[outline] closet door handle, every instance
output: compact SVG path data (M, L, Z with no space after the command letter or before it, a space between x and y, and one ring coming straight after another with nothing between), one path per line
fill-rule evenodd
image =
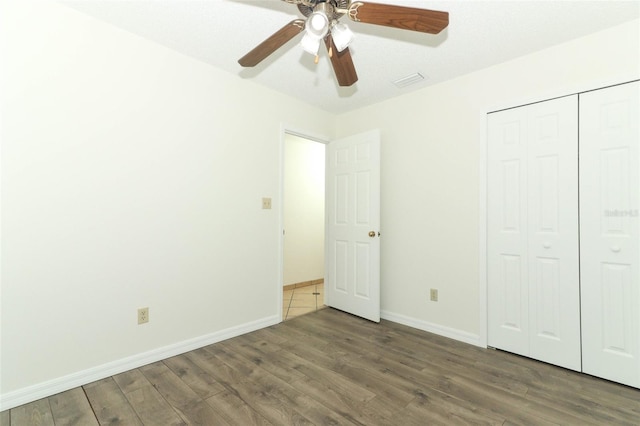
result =
M616 253L620 252L621 248L618 246L611 246L610 248L612 252Z
M543 245L544 248L547 249L551 247L551 243L549 242L544 242Z

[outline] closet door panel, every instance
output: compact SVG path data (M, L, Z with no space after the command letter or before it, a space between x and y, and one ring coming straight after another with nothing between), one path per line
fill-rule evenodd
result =
M518 108L489 115L488 188L488 232L490 236L488 243L488 278L490 287L488 301L488 345L523 355L529 355L528 339L529 315L527 273L527 222L526 175L527 171L526 150L526 113Z
M640 83L635 82L591 92L580 95L580 208L583 371L587 373L640 388L640 147L639 116Z
M530 357L579 371L581 367L580 344L580 313L578 217L578 119L577 96L570 96L528 106L528 238L530 321Z
M488 122L488 341L491 346L580 371L580 314L579 310L577 162L577 95L489 114Z

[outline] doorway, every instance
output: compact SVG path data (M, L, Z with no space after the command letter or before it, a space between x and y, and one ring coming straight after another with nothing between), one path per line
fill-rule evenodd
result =
M308 313L313 312L324 307L324 254L325 230L325 144L296 135L285 133L284 137L283 222L284 227L283 244L283 321Z

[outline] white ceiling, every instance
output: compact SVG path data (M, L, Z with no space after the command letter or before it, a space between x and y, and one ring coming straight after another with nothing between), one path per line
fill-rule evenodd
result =
M353 22L343 19L357 35L350 48L359 79L352 87L342 88L337 85L326 52L322 52L319 64L315 66L313 56L302 51L298 36L254 68L242 68L236 61L262 41L293 19L302 17L296 6L279 0L73 0L63 2L80 11L249 80L303 100L325 110L340 113L367 105L483 68L640 17L640 1L494 1L450 0L446 1L402 0L375 0L381 3L448 11L450 15L450 26L437 36ZM391 82L418 71L427 77L423 82L400 89Z

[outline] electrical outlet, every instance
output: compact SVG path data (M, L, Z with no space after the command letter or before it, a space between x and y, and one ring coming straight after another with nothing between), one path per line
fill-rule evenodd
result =
M138 324L142 324L150 322L149 321L149 309L150 308L147 307L143 308L139 308L138 311Z
M262 209L271 209L271 207L272 201L271 203L271 198L262 198Z
M438 300L438 291L439 290L431 288L433 289L430 289L430 300L433 301L437 302Z

